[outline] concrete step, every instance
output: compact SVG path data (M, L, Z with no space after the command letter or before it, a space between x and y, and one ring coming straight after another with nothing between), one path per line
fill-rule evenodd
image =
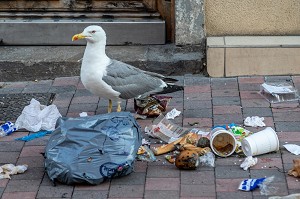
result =
M58 77L79 76L81 63L85 46L4 46L0 48L0 82L13 81L29 81L51 79ZM204 47L202 46L191 45L187 46L176 46L172 44L165 45L150 45L128 46L107 46L107 55L112 58L119 60L145 70L156 72L165 75L181 75L189 73L192 74L205 74L205 69L203 66L204 57L203 52Z
M138 18L134 17L128 18L108 18L86 17L62 18L58 16L49 18L33 18L31 17L19 18L15 16L13 19L6 17L0 17L0 45L84 45L85 41L72 42L71 39L74 34L82 32L84 28L90 25L101 25L106 32L107 36L107 44L112 45L125 45L127 44L142 45L165 44L166 36L165 21L156 17L150 18Z
M215 77L246 76L251 75L293 75L300 74L300 36L228 36L224 37L207 37L207 71L210 76Z

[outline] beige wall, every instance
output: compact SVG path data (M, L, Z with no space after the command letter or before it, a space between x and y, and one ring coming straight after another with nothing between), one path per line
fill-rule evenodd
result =
M300 0L205 0L205 22L206 36L243 35L300 35Z

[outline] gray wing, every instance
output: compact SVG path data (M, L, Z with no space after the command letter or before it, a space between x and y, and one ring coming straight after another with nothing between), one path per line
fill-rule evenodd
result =
M138 97L141 95L147 95L162 91L163 90L162 86L163 82L160 78L158 78L159 74L152 76L151 73L147 73L144 71L122 62L116 60L112 60L112 62L107 68L107 73L102 79L108 84L116 91L120 92L120 98L124 99L128 99Z

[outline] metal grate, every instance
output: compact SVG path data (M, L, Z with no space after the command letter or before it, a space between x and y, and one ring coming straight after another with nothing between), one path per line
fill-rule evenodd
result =
M55 95L56 94L50 93L25 93L23 94L0 94L0 121L15 121L20 115L25 106L29 105L32 98L36 99L38 101L43 105L50 105Z

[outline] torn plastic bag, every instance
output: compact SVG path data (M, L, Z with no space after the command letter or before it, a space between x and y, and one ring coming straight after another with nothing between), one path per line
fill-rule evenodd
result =
M127 175L133 171L134 163L138 149L142 143L140 132L140 128L133 116L128 112L114 112L116 113L74 118L60 118L58 121L58 126L52 134L45 149L45 168L49 177L53 182L58 181L67 184L75 184L79 183L88 184L99 184L107 179Z

